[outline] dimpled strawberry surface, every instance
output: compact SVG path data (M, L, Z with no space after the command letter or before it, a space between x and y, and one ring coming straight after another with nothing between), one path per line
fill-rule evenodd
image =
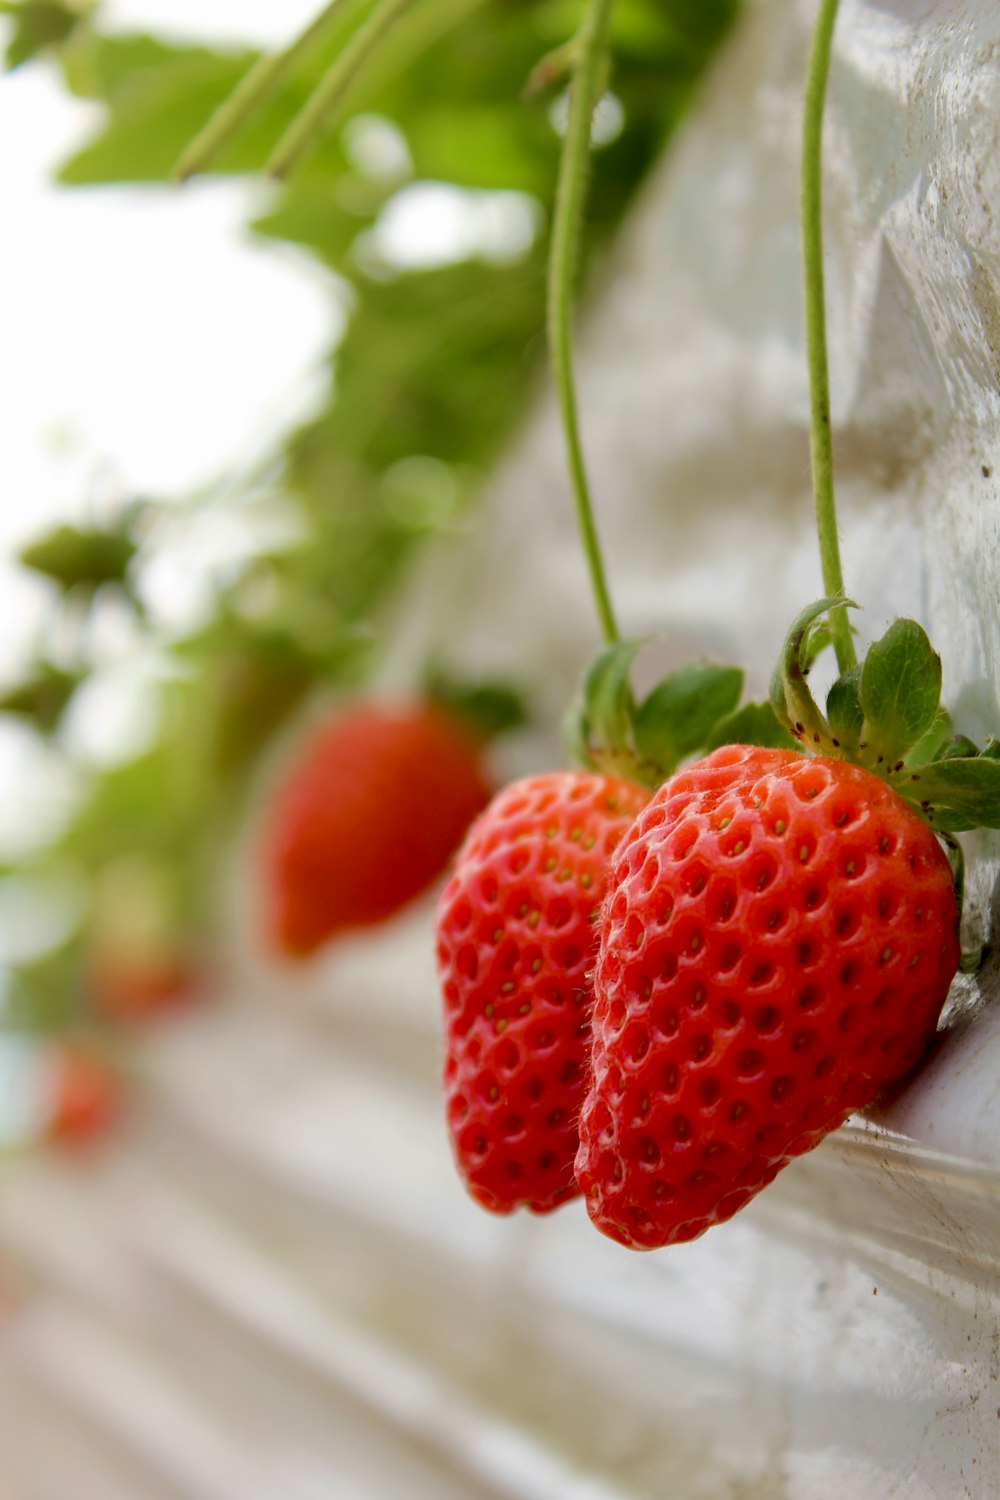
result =
M448 1122L458 1167L471 1195L483 1206L500 1213L522 1206L542 1214L578 1193L572 1169L578 1143L577 1123L587 1075L596 921L605 892L609 857L650 793L632 782L593 774L557 771L516 782L499 794L471 829L440 903L437 923L438 957L445 1006L446 1046L444 1081Z
M787 751L730 746L683 770L664 785L638 818L616 854L601 924L594 1019L592 1083L582 1111L577 1176L595 1226L627 1246L644 1249L692 1239L740 1209L788 1163L914 1067L929 1043L959 960L953 880L947 857L927 825L874 775L844 762Z

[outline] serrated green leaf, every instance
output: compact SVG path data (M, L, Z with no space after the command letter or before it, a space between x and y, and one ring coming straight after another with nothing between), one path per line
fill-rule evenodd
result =
M739 669L696 660L678 668L654 688L635 713L634 728L635 744L642 758L658 766L665 775L673 771L682 759L705 746L716 723L735 709L742 691L744 673Z
M934 822L939 826L957 831L977 827L1000 828L1000 761L979 756L935 761L921 768L918 780L911 780L898 788L911 800L930 807L935 813Z
M770 748L799 750L801 748L779 721L772 705L768 703L748 703L717 722L705 747L708 751L730 744L744 744Z
M986 743L980 752L980 758L1000 760L1000 741L990 738Z
M869 648L861 669L861 701L865 716L863 736L869 748L890 762L904 758L933 724L939 705L941 686L941 662L922 627L914 620L896 619L880 639Z
M855 667L836 680L830 688L826 703L826 714L833 736L843 744L855 745L862 727L864 715L860 699L860 668Z

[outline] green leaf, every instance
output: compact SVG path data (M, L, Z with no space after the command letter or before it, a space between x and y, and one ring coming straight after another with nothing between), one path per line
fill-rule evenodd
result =
M938 710L929 728L908 753L906 757L906 765L909 770L943 757L945 747L953 735L953 725L950 713L943 705Z
M922 627L912 619L898 619L892 623L886 633L868 649L861 671L861 701L865 716L863 735L870 749L891 762L902 759L933 724L939 705L941 686L941 662Z
M49 578L66 591L79 588L92 592L107 584L126 585L127 574L136 552L135 544L124 530L85 529L63 524L22 549L18 558L24 566Z
M111 107L105 127L61 166L58 180L65 184L84 185L101 182L168 182L181 151L246 72L253 55L219 55L204 49L164 48L147 38L97 38L89 48L71 51L66 60L70 83L78 92L106 99ZM145 66L131 62L131 56L145 41L149 55Z
M677 669L654 688L635 713L634 730L636 747L643 758L655 764L667 775L674 770L681 760L706 745L716 723L735 709L742 691L743 675L742 670L695 660Z
M31 721L44 734L52 733L57 726L70 699L83 679L80 674L68 672L48 662L40 662L32 675L0 696L0 714L8 714Z
M843 745L856 745L863 723L864 715L860 699L860 668L854 667L834 682L829 691L826 704L826 714L832 734Z
M717 722L705 746L708 751L730 744L745 744L768 748L801 750L800 747L779 721L771 703L749 703Z
M486 741L526 725L529 717L524 695L509 682L465 682L451 676L438 667L428 673L426 692L429 698L443 707L477 738Z
M897 788L910 800L929 807L934 813L934 821L938 826L957 830L975 827L1000 828L1000 761L991 758L973 757L935 761L925 766L918 772L919 779L913 779Z
M634 713L634 700L629 679L631 668L641 643L634 640L616 643L602 651L590 667L584 682L580 718L584 742L592 755L632 748L632 728Z
M793 737L812 749L836 753L829 726L815 701L806 681L809 664L808 652L809 642L816 630L816 621L834 605L857 607L852 600L831 596L807 605L796 618L786 636L771 687L771 702L778 719Z
M5 59L7 69L11 70L66 41L82 20L81 11L55 0L24 0L19 4L0 4L0 14L12 17L12 29L7 45Z
M942 760L964 759L975 758L979 756L979 747L968 736L957 734L950 738L941 749L938 758Z

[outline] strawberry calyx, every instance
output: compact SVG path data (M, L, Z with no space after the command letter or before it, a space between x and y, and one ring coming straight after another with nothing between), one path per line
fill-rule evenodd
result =
M654 789L663 783L684 761L728 743L745 742L788 748L793 745L770 704L748 704L738 708L745 678L741 669L700 659L683 664L657 683L644 698L638 699L631 685L631 670L643 641L632 639L609 646L593 661L567 724L566 735L571 758L583 768L636 781Z
M952 865L959 916L964 892L964 856L955 835L978 828L1000 828L1000 742L990 738L983 747L955 729L950 713L941 703L942 664L921 624L911 619L897 618L868 650L862 661L837 677L828 692L823 713L806 680L815 658L829 640L828 622L823 618L830 609L857 605L840 595L815 601L800 613L788 631L772 685L770 702L777 718L805 754L820 754L853 763L882 779L942 839ZM979 966L982 951L963 955L961 968L968 973Z
M816 653L814 625L825 612L836 606L858 607L840 597L818 600L799 615L788 633L772 688L771 703L778 718L803 750L849 761L884 779L939 835L951 835L981 827L1000 828L1000 743L990 738L982 748L964 734L956 733L950 713L941 703L941 662L921 624L905 617L893 621L883 636L873 642L860 664L837 678L828 692L825 713L818 706L806 680Z

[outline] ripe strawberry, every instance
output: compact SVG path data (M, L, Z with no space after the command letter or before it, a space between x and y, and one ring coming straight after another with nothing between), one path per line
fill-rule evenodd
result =
M307 955L336 934L382 922L418 895L441 873L472 819L488 801L490 791L481 768L479 743L446 712L428 703L398 706L360 703L337 714L308 741L277 791L268 813L263 850L263 878L267 928L275 945L287 955Z
M92 884L92 903L83 968L88 1001L93 1016L118 1023L144 1023L180 1007L195 996L199 976L193 948L179 907L177 873L169 863L138 851L116 856L96 871Z
M631 827L614 860L611 891L602 913L595 993L592 1084L583 1107L577 1177L596 1227L631 1248L650 1248L693 1238L735 1213L786 1165L914 1067L928 1045L959 960L956 905L948 860L928 827L881 779L841 760L731 745L686 768L664 785Z
M93 1052L78 1045L63 1041L54 1046L50 1059L50 1090L46 1133L51 1142L75 1147L86 1144L105 1134L112 1124L118 1112L119 1100L113 1076L106 1064Z
M500 793L471 829L437 909L438 958L444 996L447 1035L444 1080L448 1120L458 1167L471 1194L481 1205L500 1213L522 1206L543 1214L577 1193L572 1166L578 1143L577 1119L587 1076L596 918L605 892L609 857L649 794L647 790L629 781L590 773L558 772L521 779Z

